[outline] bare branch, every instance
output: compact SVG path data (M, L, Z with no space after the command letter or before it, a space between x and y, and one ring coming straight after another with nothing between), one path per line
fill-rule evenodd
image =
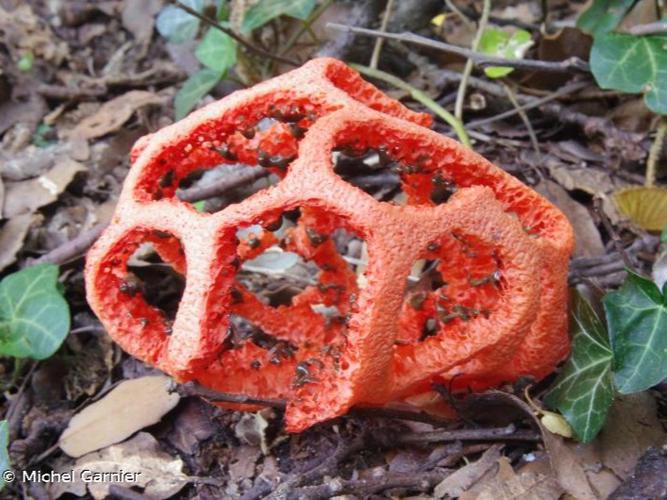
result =
M591 72L588 63L576 57L572 57L565 60L556 62L521 59L508 59L486 55L458 46L438 41L412 33L386 33L376 30L349 26L336 23L328 23L327 27L337 30L374 37L379 37L423 46L455 54L470 59L475 64L481 67L492 66L505 66L523 70L549 72Z

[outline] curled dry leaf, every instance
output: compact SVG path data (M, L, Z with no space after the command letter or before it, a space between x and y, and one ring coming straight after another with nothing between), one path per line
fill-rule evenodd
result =
M96 138L117 130L129 119L136 110L144 106L161 104L165 102L163 98L152 92L132 90L105 103L93 114L85 118L69 132L69 137L79 137L87 139Z
M48 490L52 498L57 498L66 493L73 493L79 496L84 496L87 489L94 499L108 498L110 486L116 484L127 488L134 487L141 487L146 498L153 500L166 499L177 493L190 479L182 471L183 463L180 458L171 456L160 449L158 442L148 433L141 432L129 440L86 455L78 459L75 464L65 463L56 472L67 473L72 472L75 479L71 482L53 482ZM102 474L111 474L124 472L124 477L110 475L99 481L91 481L95 476L102 478ZM85 472L89 477L81 476Z
M0 230L0 271L1 271L16 260L16 253L20 250L26 235L32 223L35 216L32 214L21 214L13 217L4 224Z
M434 490L434 494L437 498L450 497L458 497L483 477L485 473L490 470L501 457L500 453L502 449L502 445L497 444L492 446L476 461L462 467L450 475L437 485Z
M59 443L64 452L73 457L79 457L90 452L121 441L143 428L156 423L168 412L175 407L181 397L174 392L169 392L171 379L165 376L148 376L122 382L108 394L98 401L88 406L72 418L67 429L62 433Z
M542 194L563 211L572 225L575 232L575 237L576 245L573 256L576 257L592 257L602 255L606 252L598 229L594 222L589 210L583 205L574 200L560 185L552 181L545 180L535 187L536 191Z
M54 202L72 180L77 173L86 170L82 164L68 158L62 158L47 172L34 179L16 182L5 182L5 196L3 210L3 216L9 218L26 213L31 213L41 207Z

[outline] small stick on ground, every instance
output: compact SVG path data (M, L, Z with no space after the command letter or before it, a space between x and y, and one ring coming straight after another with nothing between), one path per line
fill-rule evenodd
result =
M528 132L530 140L537 155L538 160L541 164L542 156L537 137L530 121L525 111L520 106L517 100L514 92L509 85L505 84L503 85L510 101L523 122ZM538 168L534 168L540 178L544 178Z
M594 198L594 208L597 213L598 214L605 229L611 238L618 254L620 255L627 269L637 272L633 263L625 249L619 236L602 208L602 200L599 198Z
M369 63L369 67L373 69L377 69L380 55L384 40L382 37L378 37L375 42L373 52ZM394 0L388 0L380 29L381 32L386 32L391 13L393 9Z
M102 223L94 226L89 230L82 233L73 239L59 246L40 257L31 261L31 264L49 263L62 265L81 256L92 246L109 224ZM222 195L227 191L237 188L247 183L252 182L269 174L261 166L246 170L242 170L236 175L232 177L225 177L210 185L204 187L185 190L179 194L180 199L187 202L195 202Z
M590 72L590 67L586 62L576 57L556 62L525 59L509 59L487 55L454 45L442 42L408 32L404 33L382 33L381 31L329 22L326 27L337 30L374 37L379 37L427 47L455 54L470 59L478 66L504 66L522 70L531 71L566 73L576 71L586 73Z
M470 56L467 60L463 71L456 98L454 114L457 119L462 120L463 114L463 106L469 77L472 71L474 62ZM476 53L483 33L486 28L490 11L491 4L491 0L484 0L482 14L479 21L477 31L471 47L473 53Z

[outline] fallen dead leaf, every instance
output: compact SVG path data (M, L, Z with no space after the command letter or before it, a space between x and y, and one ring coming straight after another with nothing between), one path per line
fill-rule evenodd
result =
M451 497L458 497L465 491L478 481L486 472L490 470L499 459L502 446L497 444L492 446L476 461L462 467L450 475L437 485L434 490L434 496L438 498Z
M0 271L1 271L16 260L16 254L21 248L26 235L33 222L35 216L29 213L18 215L13 217L4 224L0 230Z
M567 444L564 439L543 429L542 433L544 443L550 458L552 468L557 479L562 488L568 493L579 500L597 500L598 494L593 490L586 473L586 466Z
M68 134L71 137L78 137L89 139L100 137L108 133L118 130L133 114L138 109L144 106L162 104L166 99L152 92L144 91L132 90L105 103L93 114L80 121Z
M576 245L574 253L574 257L592 257L605 254L605 248L600 234L588 209L583 205L574 200L559 184L549 180L544 180L534 188L540 193L562 210L572 225L575 233L575 237Z
M71 419L68 427L60 437L59 445L64 452L73 457L79 457L95 450L120 442L139 430L157 422L177 404L180 398L178 394L168 391L171 380L168 376L157 375L123 381L103 398L85 408Z
M38 125L44 115L49 111L45 100L38 94L33 92L28 94L27 99L8 99L0 104L0 134L4 133L8 129L16 124L21 123L32 129Z
M122 12L122 21L123 25L134 37L137 43L145 43L149 41L152 35L156 15L161 9L163 4L162 0L145 0L140 2L136 1L128 1L124 2Z
M546 165L552 178L567 191L580 190L594 196L597 196L610 193L616 190L630 185L626 182L616 178L612 178L607 170L592 167L568 165L558 161L547 161Z
M540 500L559 499L563 492L557 480L550 472L548 468L546 474L527 471L516 473L513 469L511 463L507 457L500 457L495 468L491 470L476 484L469 490L460 495L461 500Z
M626 479L632 472L641 456L649 447L654 446L660 447L667 442L667 434L663 429L658 417L657 402L648 391L629 395L618 396L609 410L608 418L605 426L600 433L599 440L602 462L622 479Z
M255 474L256 463L262 454L261 450L258 447L245 445L241 445L233 449L230 459L229 470L230 479L234 482L239 482L248 478L252 478Z
M667 227L667 188L661 187L644 187L638 186L620 190L615 192L613 198L620 213L627 217L635 224L643 229L650 231L661 231Z
M33 179L22 181L5 183L5 196L2 215L5 217L10 218L16 215L33 212L39 208L54 202L71 181L77 173L87 169L81 164L63 156L48 172Z
M14 154L9 154L4 151L0 151L0 174L5 181L20 181L32 178L46 173L55 164L57 159L67 155L69 151L69 147L67 143L59 143L57 144L41 148L31 145Z
M55 482L50 484L49 489L52 498L57 498L66 493L73 493L79 496L86 495L86 487L94 499L107 498L110 486L114 484L126 487L142 487L144 496L153 500L165 499L177 493L190 479L182 472L183 462L179 457L173 457L161 450L156 439L148 433L141 432L129 440L86 455L78 459L74 465L66 463L61 465L57 472L74 472L74 482ZM106 474L124 472L126 477L107 476L103 481L84 481L83 471L87 474Z

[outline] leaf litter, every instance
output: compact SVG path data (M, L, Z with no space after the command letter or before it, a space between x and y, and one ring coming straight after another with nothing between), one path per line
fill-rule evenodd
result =
M209 498L269 495L274 487L298 477L311 478L294 488L296 496L330 484L340 485L342 494L430 497L438 486L464 498L557 498L564 493L577 498L605 498L630 478L637 463L659 463L646 449L663 445L667 387L661 385L639 396L619 396L610 407L606 426L590 444L579 444L551 433L519 397L524 386L452 400L463 420L449 424L453 429L514 424L521 430L539 429L542 443L505 441L502 451L491 443L431 443L416 447L384 442L381 437L411 435L438 430L441 422L407 424L389 418L347 417L294 437L281 432L281 410L245 414L214 407L192 397L180 399L144 381L156 374L112 346L84 303L81 251L60 269L72 312L72 330L60 351L33 372L19 371L26 385L19 397L5 401L9 408L10 448L14 463L36 463L42 469L111 471L136 467L143 471L141 483L123 485L152 498ZM165 3L122 1L92 5L68 2L2 4L1 18L0 126L3 144L0 160L0 183L5 189L0 226L0 272L13 272L109 219L127 170L129 147L140 136L174 122L173 98L187 77L178 67L186 57L189 75L201 70L194 52L207 27L187 15L183 34L196 37L191 46L167 44L154 27ZM661 225L661 200L633 195L625 212L614 200L623 189L641 184L653 122L641 95L629 96L601 92L593 83L575 95L567 95L527 112L542 150L541 158L534 153L522 121L510 117L492 126L476 128L475 149L545 194L567 214L577 231L578 246L570 277L591 281L607 292L626 276L613 238L617 238L641 274L665 282L667 259L650 228ZM590 39L575 27L553 27L549 34L539 32L541 14L538 5L520 1L516 6L492 8L493 28L510 34L525 29L535 45L517 55L530 59L558 60L573 56L586 58ZM385 42L379 64L446 105L457 90L462 58ZM284 54L305 60L324 48L340 58L368 62L373 44L356 37L342 37L324 27L328 18L342 23L381 24L377 2L354 3L334 2L313 25L317 40L307 33ZM439 2L401 1L390 17L390 32L416 31L468 47L475 33L473 2L456 0L468 22ZM199 88L186 105L192 107L269 76L270 70L287 70L240 51L236 60L225 52L231 80L220 80L220 71L204 82L210 97ZM502 86L474 72L464 116L467 122L487 118L511 109ZM570 76L513 71L506 77L524 104L565 84ZM287 11L252 34L252 40L277 51L303 25ZM230 25L238 31L267 16L258 6L244 23L245 13L260 2L232 1ZM83 456L69 459L61 450L50 451L67 423L76 430L69 436ZM572 2L556 2L547 23L572 22L578 14ZM110 493L108 483L91 489L77 482L71 493L102 498ZM298 271L286 254L268 264L287 277ZM107 427L102 416L127 409L144 417L115 419L117 429ZM529 390L540 409L552 379ZM140 377L120 399L107 399L131 377ZM410 478L410 485L386 490L380 485L396 479ZM298 17L322 2L301 2L292 14ZM12 362L1 361L2 382L10 383ZM424 12L447 13L436 26ZM641 22L651 22L650 11L642 4ZM31 59L32 70L19 70L19 61ZM53 498L65 492L52 484L48 489ZM603 215L610 219L615 235L602 223ZM37 497L40 485L34 483L26 487ZM593 206L597 198L602 199L602 215ZM664 182L665 171L658 168L658 182ZM194 474L208 481L193 482ZM204 177L198 186L215 180ZM450 131L438 123L441 134Z

